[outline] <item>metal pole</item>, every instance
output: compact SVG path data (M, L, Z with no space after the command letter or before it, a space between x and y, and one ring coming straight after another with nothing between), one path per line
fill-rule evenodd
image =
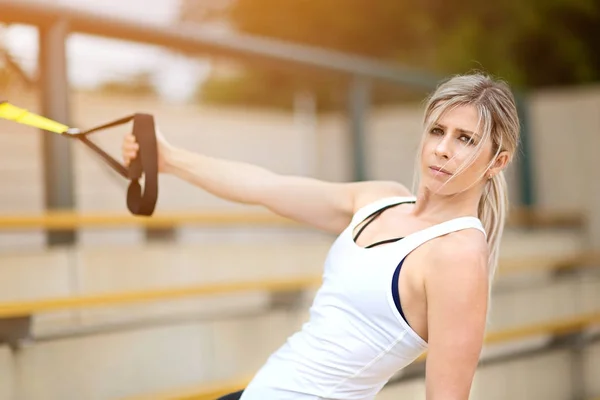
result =
M517 160L520 173L520 193L522 205L528 207L534 206L536 202L533 172L532 152L529 110L526 97L523 93L515 95L521 126L520 141L520 147L521 149L520 156Z
M586 393L587 391L585 379L585 359L584 355L586 348L586 342L582 333L577 333L571 338L572 342L571 353L571 379L572 391L571 395L573 400L584 400L587 398Z
M360 77L355 77L350 84L349 97L349 115L351 139L352 156L353 180L358 181L363 181L369 178L366 163L366 122L367 114L370 102L370 83L368 79Z
M66 41L68 34L68 23L64 20L58 20L50 25L39 28L39 64L41 91L41 107L43 115L70 126L66 48ZM74 202L72 155L69 139L46 132L41 132L42 137L45 196L45 205L47 210L74 209ZM71 244L75 242L75 231L49 232L47 238L47 245Z
M586 188L582 194L584 199L583 210L586 222L587 244L589 251L594 252L600 251L600 207L597 206L600 204L600 180L597 176L598 151L600 150L600 120L596 119L597 122L592 126L589 126L589 131L586 135L582 146L583 152L582 163L581 165L586 177Z

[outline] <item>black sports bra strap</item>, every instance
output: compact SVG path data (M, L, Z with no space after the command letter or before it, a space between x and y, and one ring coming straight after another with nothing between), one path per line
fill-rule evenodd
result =
M404 237L400 237L398 238L388 239L371 244L365 247L366 248L368 249L369 248L375 247L379 245L395 242L400 240L404 239Z
M385 209L381 209L377 211L370 215L361 222L363 224L355 235L354 239L355 243L359 237L367 226L373 222L384 210Z
M355 243L366 227L370 224L377 218L386 210L393 207L397 206L404 203L395 203L386 206L374 212L365 218L361 223L363 224L359 230L356 234L354 238Z
M374 212L365 218L361 223L362 225L357 233L353 239L355 243L366 227L370 224L376 219L386 210L393 207L407 203L405 202L401 202L399 203L394 203L386 206ZM404 239L404 237L399 237L397 238L387 239L373 243L364 247L367 249L383 244L395 242ZM415 203L412 201L408 203Z

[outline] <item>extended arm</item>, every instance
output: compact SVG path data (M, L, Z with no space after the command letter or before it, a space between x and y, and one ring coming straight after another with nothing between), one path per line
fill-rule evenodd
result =
M347 226L356 210L371 201L386 196L406 196L411 195L404 186L396 182L376 181L345 183L327 182L307 177L282 175L256 165L207 156L171 146L159 132L159 171L176 176L216 196L234 202L264 206L278 215L330 232L339 233ZM137 155L137 145L133 136L129 135L124 139L123 154L126 164Z

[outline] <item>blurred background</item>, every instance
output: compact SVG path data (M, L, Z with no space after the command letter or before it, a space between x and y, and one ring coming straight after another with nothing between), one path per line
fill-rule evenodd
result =
M0 99L74 127L89 128L138 112L151 113L172 144L214 156L254 163L279 172L336 181L392 179L411 186L425 98L444 77L481 70L510 83L517 97L522 125L520 151L508 172L511 206L494 292L490 327L471 399L586 400L600 399L600 273L600 180L597 172L600 147L600 0L577 0L480 2L476 1L332 0L0 0ZM0 119L0 400L211 399L242 387L275 349L305 322L327 251L335 237L275 217L262 209L224 201L169 176L161 176L156 214L149 218L130 216L125 203L127 183L80 142ZM376 399L425 399L423 358L392 379ZM90 138L119 160L122 136L131 127L125 126L93 134Z

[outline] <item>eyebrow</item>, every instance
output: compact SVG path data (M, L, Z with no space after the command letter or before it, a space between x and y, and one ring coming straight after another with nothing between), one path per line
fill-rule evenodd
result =
M468 134L474 137L480 137L482 136L478 134L471 131L466 130L461 128L457 128L456 130L461 133ZM447 127L442 124L438 123L435 123L434 126L437 126L444 129L447 129Z

